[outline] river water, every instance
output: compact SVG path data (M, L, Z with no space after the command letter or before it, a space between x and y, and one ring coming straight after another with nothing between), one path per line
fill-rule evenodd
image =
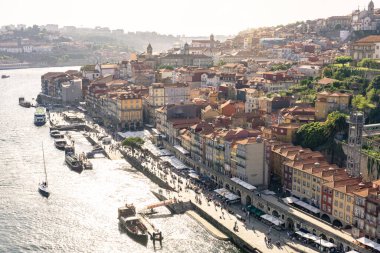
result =
M144 246L134 241L119 227L117 217L117 208L123 205L126 201L135 203L138 208L158 201L149 190L157 188L150 181L124 161L112 161L105 159L93 159L94 169L78 174L69 170L64 163L63 152L56 149L50 136L48 126L35 127L33 123L34 109L18 107L18 97L23 96L30 101L35 98L40 90L40 75L50 71L63 71L76 68L38 68L18 70L1 70L0 75L5 74L12 76L7 79L0 79L0 246L0 252L155 252L151 242ZM218 241L187 215L172 216L165 207L161 207L158 214L152 221L154 225L162 230L164 238L162 249L155 251L164 253L179 252L241 252L231 243ZM42 141L44 145L49 186L51 193L49 199L41 197L37 191L38 183L43 178ZM91 147L79 133L75 133L76 144L85 149Z

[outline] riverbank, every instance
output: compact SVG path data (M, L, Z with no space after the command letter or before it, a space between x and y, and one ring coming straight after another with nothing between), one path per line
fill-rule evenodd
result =
M312 249L293 241L286 237L286 233L278 231L270 231L271 227L254 218L249 219L245 222L237 218L240 217L245 217L245 213L241 209L240 205L229 206L228 209L222 207L214 201L209 201L213 196L212 192L208 192L204 189L200 194L192 190L193 186L189 180L181 176L174 170L169 169L164 161L159 157L154 156L149 150L130 150L129 148L121 147L116 151L108 146L104 146L105 153L111 154L114 152L120 152L123 156L131 165L150 179L154 183L169 190L167 198L175 198L183 202L190 202L192 210L214 227L229 238L238 246L246 252L266 252L269 250L272 252L308 252L313 253L318 252ZM266 243L265 237L271 238L273 243ZM279 242L278 246L273 242Z

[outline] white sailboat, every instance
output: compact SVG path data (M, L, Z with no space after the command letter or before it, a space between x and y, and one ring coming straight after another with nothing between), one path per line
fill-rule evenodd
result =
M44 197L49 197L50 193L48 188L48 184L46 168L45 161L44 153L43 142L42 144L43 158L44 170L45 176L45 180L39 183L39 185L38 189L41 195L46 196Z

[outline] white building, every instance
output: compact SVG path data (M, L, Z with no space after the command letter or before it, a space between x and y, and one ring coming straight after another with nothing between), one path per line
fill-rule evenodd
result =
M62 83L62 102L65 103L72 103L79 102L82 98L82 80L80 79L74 79L67 82Z

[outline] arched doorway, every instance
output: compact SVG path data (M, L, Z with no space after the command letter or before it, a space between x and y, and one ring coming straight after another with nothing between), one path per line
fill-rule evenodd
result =
M330 237L329 242L334 243L335 242L333 238L331 238Z
M329 223L331 223L331 221L330 217L326 214L322 214L321 219Z
M291 218L287 218L286 220L287 228L290 230L294 230L294 222Z
M273 210L272 215L277 218L279 218L280 217L279 213L275 210Z
M229 184L226 184L225 187L227 190L230 190L230 188Z
M340 228L344 226L343 225L341 221L337 219L335 220L334 220L332 224L334 224L332 225Z
M241 193L240 190L236 190L238 191L236 192L239 197L241 197Z
M248 194L246 197L246 204L247 206L252 204L252 201L250 196Z
M323 234L318 235L324 240L327 240L327 236Z

